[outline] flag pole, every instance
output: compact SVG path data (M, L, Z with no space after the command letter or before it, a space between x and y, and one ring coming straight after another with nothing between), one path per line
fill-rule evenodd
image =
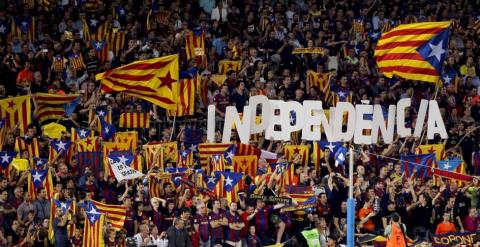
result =
M353 197L353 154L354 156L353 148L354 147L350 146L349 153L349 187L347 205L347 247L353 247L355 246L354 237L355 225L354 227L355 217L354 219L355 213L355 201Z
M174 115L174 116L172 128L171 135L169 141L171 141L172 140L175 128L176 120L176 116L177 114Z

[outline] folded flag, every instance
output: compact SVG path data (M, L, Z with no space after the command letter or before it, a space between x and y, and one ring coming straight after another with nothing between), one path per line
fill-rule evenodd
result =
M63 133L66 133L66 127L60 124L54 122L44 125L42 125L43 136L48 137L52 139L59 139L61 138Z
M448 42L450 31L450 22L420 22L422 23L405 24L397 27L386 33L383 33L377 44L375 51L375 56L380 73L391 79L394 75L407 79L436 83L439 81L448 46Z

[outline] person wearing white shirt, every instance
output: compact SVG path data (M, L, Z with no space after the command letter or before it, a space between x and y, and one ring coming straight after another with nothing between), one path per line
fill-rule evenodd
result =
M149 229L148 225L142 224L144 225L140 225L139 230L139 232L135 235L134 236L135 242L137 247L143 247L148 246L150 242L149 233Z
M217 20L221 22L226 22L228 13L226 6L225 7L223 1L219 1L217 5L212 11L211 16L211 20Z
M148 245L150 245L158 247L168 247L168 240L167 235L165 231L158 235L158 228L155 226L154 226L151 231L150 237L150 241Z

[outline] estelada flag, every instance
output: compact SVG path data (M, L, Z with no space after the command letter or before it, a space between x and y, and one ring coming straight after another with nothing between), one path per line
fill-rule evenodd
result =
M117 143L125 143L129 146L132 153L135 153L137 149L138 145L138 132L134 131L128 131L124 132L116 132L114 140Z
M94 247L105 246L104 241L104 227L106 216L108 214L101 213L97 206L92 201L88 201L86 207L86 216L83 237L83 247Z
M25 150L26 150L31 158L36 157L40 157L40 143L36 137L30 138L32 137L17 137L15 141L15 151L20 153L21 152Z
M125 47L126 36L125 32L121 31L114 31L106 34L106 38L107 44L109 48L114 54L116 56L118 56L118 52Z
M233 157L233 171L236 172L243 173L241 174L247 175L253 178L256 176L258 167L258 157L254 155L237 156L237 155Z
M36 190L42 188L46 189L47 195L49 201L54 192L53 187L53 182L51 173L49 169L31 169L29 173L28 174L28 192L31 196L32 200L36 199L38 195Z
M95 152L100 151L100 143L98 137L94 136L95 137L89 137L77 141L77 152Z
M101 88L104 93L119 92L123 92L131 96L137 97L169 110L176 109L178 98L178 85L179 73L178 54L134 62L96 75L96 79L101 81Z
M71 143L72 144L70 140L53 140L50 142L49 151L49 161L52 161L59 155L64 158L66 163L69 164L71 160L72 147Z
M130 112L128 113L122 113L120 116L119 123L119 127L122 128L132 129L141 128L149 128L150 126L150 117L149 113L136 113Z
M0 119L5 117L6 126L9 130L17 125L20 130L20 135L23 136L27 131L28 126L31 122L31 105L30 96L21 96L17 97L8 98L0 100Z
M150 169L152 165L156 163L159 167L163 169L164 167L164 163L167 162L175 162L177 158L176 156L178 148L177 147L177 143L175 142L167 142L169 143L164 143L152 144L144 145L145 155L146 165L147 163L147 169ZM159 151L159 154L156 161L154 159L155 157L155 153L160 149L163 151Z
M102 147L103 153L103 164L109 164L108 158L110 154L110 152L115 151L129 151L130 149L129 144L125 143L109 142L104 142ZM114 177L113 172L110 166L108 165L104 165L104 173L105 173L110 177Z
M438 160L443 160L446 158L445 149L443 144L428 144L426 145L419 145L416 149L416 153L419 154L426 154L433 153L435 154L435 158L438 162Z
M91 43L92 47L95 49L97 58L99 59L101 64L103 64L108 60L109 56L109 48L108 44L105 40L101 40L97 41L92 40Z
M308 88L315 87L317 88L320 93L321 91L321 95L323 95L323 101L327 101L329 99L330 95L330 84L328 80L329 78L329 73L318 73L312 70L308 70L307 73L307 86ZM323 92L323 89L325 89L325 92Z
M62 119L66 113L65 109L66 105L76 100L80 95L76 94L68 95L63 95L44 93L37 93L34 98L37 108L37 112L36 116L38 121L42 122L46 120L54 119L55 120Z
M379 40L375 49L375 56L379 70L386 77L391 78L395 75L410 80L416 80L434 83L438 83L441 75L445 58L447 53L451 22L425 22L401 25L383 34Z
M35 17L29 16L23 18L17 17L13 17L13 19L11 22L11 35L20 39L21 39L23 35L27 35L28 40L32 42L33 44L35 41L35 32L36 34L35 25Z
M207 167L209 159L212 155L219 154L224 154L225 151L230 147L231 143L200 143L198 147L199 153L200 163L202 167Z
M293 161L295 155L302 155L302 163L301 163L303 166L308 165L309 159L309 151L308 146L304 145L285 145L284 147L286 159L289 161Z
M225 74L231 70L235 71L236 72L240 71L241 67L241 63L240 61L226 60L221 60L218 65L219 67L219 73L221 74Z
M444 160L438 161L438 169L434 169L434 175L439 176L445 177L449 179L452 179L465 182L471 182L473 179L473 177L466 174L466 166L464 161L458 158L454 158L456 159Z
M177 153L177 167L180 168L188 168L193 167L193 152L190 150L178 150Z

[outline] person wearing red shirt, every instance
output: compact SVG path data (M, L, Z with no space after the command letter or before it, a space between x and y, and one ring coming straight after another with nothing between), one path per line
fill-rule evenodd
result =
M478 217L478 212L476 208L471 208L469 209L469 213L468 215L464 217L462 224L465 231L476 231L480 230L480 217Z
M456 229L454 223L451 222L451 216L450 212L445 212L443 215L443 221L437 225L436 231L435 234L440 234L455 233L456 231Z
M16 81L17 86L23 87L27 87L31 85L30 84L34 79L33 73L30 69L31 66L30 61L25 61L24 65L24 69L19 72L17 76Z

